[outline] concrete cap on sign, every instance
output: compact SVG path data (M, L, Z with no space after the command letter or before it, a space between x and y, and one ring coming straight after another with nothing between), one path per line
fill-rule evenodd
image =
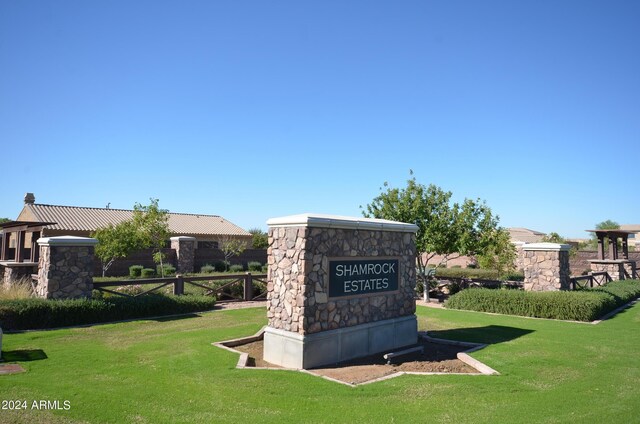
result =
M523 250L528 251L567 251L571 249L571 245L567 244L560 244L554 243L545 242L541 243L535 243L525 244L522 246Z
M195 237L185 236L173 236L175 237L170 237L170 240L173 241L195 241L196 239Z
M277 218L272 218L267 221L267 225L271 227L309 227L324 228L345 229L368 230L390 231L401 232L409 232L414 233L418 231L418 226L414 224L400 222L388 220L368 218L351 217L323 214L305 213L303 214L286 216Z
M93 246L98 244L98 240L94 238L81 237L75 236L58 236L54 237L50 237L40 238L36 242L40 245L59 246Z

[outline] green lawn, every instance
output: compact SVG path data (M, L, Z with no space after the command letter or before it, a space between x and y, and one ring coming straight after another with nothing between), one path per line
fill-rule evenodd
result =
M210 312L197 317L158 321L148 320L83 328L4 335L3 353L9 359L32 359L19 361L29 372L21 374L0 376L0 400L69 400L71 408L65 411L0 411L0 422L37 423L62 422L119 423L210 422L255 423L259 422L314 423L360 422L499 423L627 423L640 421L640 304L599 325L539 320L470 312L418 308L419 325L438 337L490 343L488 347L472 355L500 372L500 376L406 376L353 388L301 373L284 371L236 370L237 355L211 346L211 342L253 334L266 322L264 308Z

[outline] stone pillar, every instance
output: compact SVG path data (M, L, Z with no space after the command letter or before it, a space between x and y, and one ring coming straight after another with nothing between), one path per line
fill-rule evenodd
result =
M590 266L592 272L606 272L612 280L616 281L619 280L632 279L636 278L636 262L628 260L589 260Z
M94 246L98 243L97 239L71 236L58 236L60 237L40 238L37 242L40 247L38 282L36 289L36 294L41 297L54 299L69 298L90 298L92 294L93 284L94 254Z
M416 253L415 236L417 229L415 225L384 220L305 214L269 220L267 307L268 324L264 336L264 358L269 362L291 368L308 368L364 356L417 343L417 322L415 314Z
M190 273L194 272L195 252L197 241L195 237L179 236L169 238L171 239L171 248L176 251L177 262L176 271L179 274Z
M528 291L545 291L570 290L570 279L569 256L570 245L566 244L546 243L532 243L523 245L524 259L523 258L524 271L524 289Z

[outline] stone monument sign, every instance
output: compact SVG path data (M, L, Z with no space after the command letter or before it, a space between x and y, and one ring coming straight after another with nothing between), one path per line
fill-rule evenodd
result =
M417 343L417 322L415 314L416 251L415 242L416 225L385 220L313 214L303 214L269 219L268 276L268 325L264 334L264 359L272 363L291 368L309 368L364 356Z

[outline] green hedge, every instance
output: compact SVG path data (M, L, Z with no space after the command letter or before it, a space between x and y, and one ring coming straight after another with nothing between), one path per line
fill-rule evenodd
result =
M204 296L189 295L181 296L151 294L135 298L113 297L101 299L83 299L51 300L38 298L0 301L0 328L11 330L18 330L52 328L123 320L210 310L215 306L215 298Z
M632 300L640 297L640 280L625 280L621 281L613 281L601 287L590 289L586 289L586 291L605 293L613 297L616 304L616 306L621 306Z
M487 269L459 268L436 268L436 277L461 278L473 278L493 280L511 280L522 281L524 278L523 274L519 273L510 273L502 276L499 271Z
M141 265L133 265L129 267L129 276L133 278L137 278L141 276L142 269L145 268Z
M571 291L541 292L528 292L516 290L471 289L462 291L450 297L446 304L447 309L461 309L504 314L566 320L591 321L598 318L633 299L640 297L640 280L627 280L612 282L600 288Z

